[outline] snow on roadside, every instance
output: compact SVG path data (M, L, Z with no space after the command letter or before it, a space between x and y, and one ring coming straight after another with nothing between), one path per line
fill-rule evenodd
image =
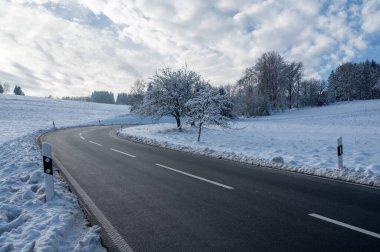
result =
M177 131L174 124L168 124L146 125L120 130L119 134L132 140L169 148L264 166L268 166L365 184L380 186L380 100L358 101L346 103L340 103L319 108L311 108L299 110L291 110L268 117L262 117L250 119L240 119L232 122L232 127L237 129L221 129L217 127L204 127L200 143L196 142L197 129L185 126L182 132ZM337 170L336 143L338 136L343 136L344 152L344 161L345 169Z
M79 207L76 196L69 191L68 186L55 172L55 198L51 201L45 203L44 192L44 176L42 168L42 159L41 152L35 140L39 135L52 129L53 121L58 128L86 125L100 124L113 124L117 123L132 124L144 122L153 123L148 119L142 120L138 117L129 114L129 107L112 105L56 100L52 99L6 95L0 95L0 109L1 113L0 122L0 252L15 251L106 251L101 245L98 227L87 227L84 215Z
M40 158L40 151L38 147L35 143L35 139L40 132L35 133L9 141L0 146L0 200L1 204L0 211L0 251L71 251L79 242L78 238L94 231L91 230L97 227L86 228L84 216L77 203L77 199L73 194L69 193L67 184L58 176L54 176L55 184L55 196L52 201L46 202L44 195L44 175L42 169L42 158ZM101 246L98 235L98 240L94 243L95 251L105 251Z
M380 186L380 101L364 101L344 104L339 104L326 107L284 112L274 116L251 119L238 120L232 125L242 130L224 130L214 127L205 128L200 144L196 142L196 129L186 127L180 135L173 124L160 124L126 128L123 132L127 137L153 144L218 157L294 170ZM142 119L129 113L129 107L17 96L0 95L0 110L3 114L0 118L0 251L105 251L100 242L97 227L87 227L82 212L79 207L76 196L69 192L67 184L59 176L55 176L55 189L56 195L53 201L45 203L41 152L34 139L42 133L51 130L53 120L58 128L83 125L104 124L151 124L155 122L148 118ZM336 170L336 137L343 135L346 169L340 171ZM279 162L283 158L285 163L272 162L273 157ZM167 122L167 118L160 122Z

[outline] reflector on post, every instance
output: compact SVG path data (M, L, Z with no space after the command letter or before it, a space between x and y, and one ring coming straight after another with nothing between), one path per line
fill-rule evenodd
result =
M339 137L337 141L337 148L338 164L338 168L341 169L343 168L343 152L342 137Z
M51 150L51 146L48 142L43 142L42 147L42 152L44 169L45 177L45 188L46 200L49 201L53 199L54 195L54 187L53 174L52 157Z

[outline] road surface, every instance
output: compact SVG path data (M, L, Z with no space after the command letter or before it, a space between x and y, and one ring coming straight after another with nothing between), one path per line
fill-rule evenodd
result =
M65 168L72 178L89 198L97 210L108 225L112 227L112 235L120 236L133 251L380 251L380 190L283 171L185 153L132 142L119 138L112 132L117 126L104 126L68 129L54 132L43 136L43 141L51 142L55 160ZM111 250L120 248L108 241L108 245Z

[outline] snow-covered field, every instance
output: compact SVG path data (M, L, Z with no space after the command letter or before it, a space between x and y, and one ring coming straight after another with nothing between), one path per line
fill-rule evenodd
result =
M205 127L200 142L196 142L196 129L187 127L181 132L176 131L174 123L164 123L126 128L121 133L132 139L162 146L240 161L272 166L341 179L380 186L380 101L358 101L347 103L341 103L324 107L289 111L269 117L235 120L231 125L232 129L222 129L215 127ZM0 95L0 252L7 251L103 251L99 238L98 227L87 227L84 216L78 205L76 197L68 191L68 186L59 176L55 176L55 199L45 203L41 153L34 139L42 133L52 129L53 121L58 128L84 125L101 124L123 123L122 124L153 123L150 118L143 119L129 114L129 108L125 106L99 104L7 95ZM343 136L345 169L337 171L336 140L338 136ZM283 158L284 163L272 162L273 158Z
M56 127L66 127L90 124L107 123L137 123L140 119L129 115L129 107L122 106L88 103L8 95L0 95L0 110L1 114L0 121L0 252L11 251L105 251L100 242L97 227L87 227L84 216L78 205L76 197L68 191L68 186L59 176L55 176L55 198L51 201L45 203L44 192L44 184L42 168L42 158L38 147L35 141L36 137L42 133L51 129L54 120Z
M335 104L319 108L310 108L298 110L291 110L268 117L263 117L248 119L240 119L231 123L231 129L221 129L217 127L208 127L203 129L201 141L197 143L197 128L185 127L181 133L175 129L175 124L162 124L139 126L122 130L120 134L130 139L160 146L239 161L274 167L372 185L380 186L380 100L371 100ZM337 140L339 136L343 136L344 156L344 169L337 170Z
M80 125L97 124L101 119L101 123L107 123L109 118L114 119L129 114L129 107L94 103L89 103L42 98L28 97L24 97L9 95L0 95L0 109L1 113L0 122L0 144L23 135L39 130L43 130L52 128L54 122L57 128Z

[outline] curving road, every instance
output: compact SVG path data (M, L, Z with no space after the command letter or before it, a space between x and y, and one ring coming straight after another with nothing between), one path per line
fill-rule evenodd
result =
M101 216L100 224L107 227L103 238L111 250L158 251L379 251L380 243L380 190L293 173L200 156L136 143L119 138L112 133L116 126L105 126L69 129L54 132L43 136L43 140L52 144L55 162L66 170L70 178L79 188L79 194L85 194L92 203L83 205L91 213L95 207L96 216ZM111 239L107 236L119 237Z

